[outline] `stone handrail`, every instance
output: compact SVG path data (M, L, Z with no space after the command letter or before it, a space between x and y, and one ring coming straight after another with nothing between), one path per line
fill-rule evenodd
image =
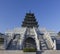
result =
M10 36L7 36L7 34L4 41L4 45L5 49L6 49L9 43L13 37L12 33Z
M25 37L26 31L27 33L27 29L26 27L21 35L21 37L19 41L20 49L22 49L23 43Z
M37 33L35 28L33 27L34 32L35 34L35 38L37 49L37 51L40 51L40 43L39 42Z
M55 47L54 46L54 41L53 43L51 36L50 35L46 30L44 35L47 40L51 45L51 48Z

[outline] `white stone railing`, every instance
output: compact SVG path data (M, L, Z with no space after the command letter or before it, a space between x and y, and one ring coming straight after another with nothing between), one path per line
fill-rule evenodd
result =
M56 40L54 40L54 45L53 49L56 50Z
M27 29L26 27L23 31L23 34L22 32L19 42L18 40L20 48L21 49L22 49L23 43L25 36L25 34L27 30Z
M14 35L12 32L11 34L6 37L5 44L5 48L7 48L11 40L13 39Z
M35 28L33 26L33 28L35 35L35 39L36 43L37 51L40 51L40 43L39 42L37 33Z
M44 35L47 40L47 42L50 44L48 44L51 48L56 49L55 44L56 46L55 41L54 39L54 42L53 42L51 37L49 33L46 31L45 31Z

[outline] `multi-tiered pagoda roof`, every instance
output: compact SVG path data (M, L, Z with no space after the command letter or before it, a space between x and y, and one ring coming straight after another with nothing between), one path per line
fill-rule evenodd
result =
M38 22L37 22L35 17L34 14L35 13L26 13L26 15L23 22L22 23L22 27L38 27Z

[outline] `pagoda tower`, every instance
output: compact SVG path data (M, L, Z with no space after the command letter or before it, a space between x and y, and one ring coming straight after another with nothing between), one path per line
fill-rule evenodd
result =
M23 22L22 23L22 27L30 27L28 28L38 27L39 26L38 23L35 18L34 13L29 12L28 14L27 12Z
M32 49L32 48L37 51L44 50L52 50L50 49L55 50L56 48L56 44L55 39L53 43L50 33L46 30L44 29L41 30L38 28L39 26L37 21L36 20L34 13L28 12L30 13L26 13L24 20L22 23L21 27L22 26L23 27L14 29L12 31L8 31L4 34L6 34L6 38L4 44L5 42L5 49L10 50L21 50L28 49ZM7 38L7 36L8 36L8 37Z
M22 27L26 28L24 27L28 28L26 30L24 41L22 42L23 44L22 43L23 47L24 48L33 48L39 50L40 50L40 47L38 38L36 33L35 28L38 28L39 26L37 21L36 20L34 13L28 12L30 13L26 13L24 20L22 23Z

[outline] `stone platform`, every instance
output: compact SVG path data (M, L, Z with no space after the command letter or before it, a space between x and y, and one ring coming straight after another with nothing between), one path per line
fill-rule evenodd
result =
M24 52L20 50L0 50L0 54L36 54L36 52ZM60 50L44 50L46 51L40 51L42 52L38 54L60 54Z

